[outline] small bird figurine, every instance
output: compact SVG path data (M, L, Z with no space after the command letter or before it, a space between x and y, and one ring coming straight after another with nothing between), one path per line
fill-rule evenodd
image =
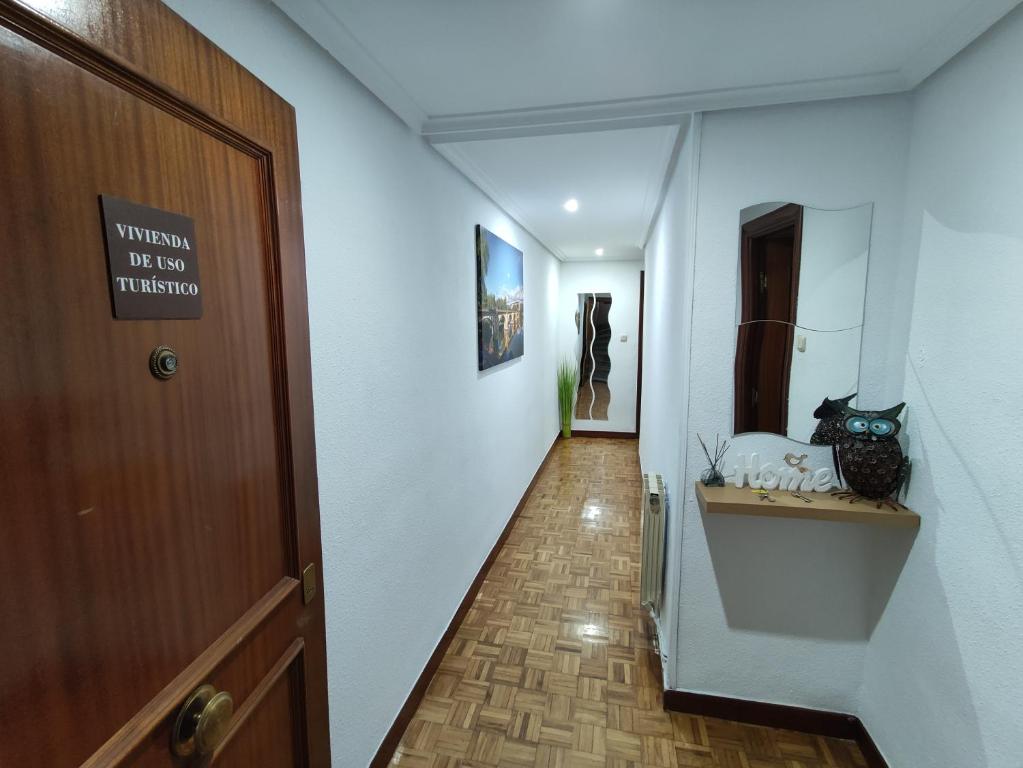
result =
M802 466L802 463L808 458L808 454L802 454L798 456L792 453L788 453L783 457L786 464L802 473L806 473L810 471L808 467Z
M863 411L851 408L847 405L842 406L842 423L844 434L836 446L842 471L851 490L833 494L852 502L865 498L876 502L879 509L883 503L897 510L899 495L907 488L911 466L896 437L903 426L897 418L905 406L904 402L893 407L878 411Z

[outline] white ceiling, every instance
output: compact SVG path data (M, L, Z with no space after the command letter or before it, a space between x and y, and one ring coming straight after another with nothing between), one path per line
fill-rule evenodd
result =
M520 222L527 223L531 232L563 260L597 260L594 250L604 248L603 260L640 259L647 229L658 204L666 168L678 133L677 125L644 128L443 144L436 147ZM562 206L570 197L579 200L579 211L570 214Z
M272 0L366 86L562 258L579 259L599 245L621 258L636 254L655 211L676 128L691 112L901 91L911 89L1018 4L1017 0L620 0ZM582 208L570 220L559 205L570 195L579 198ZM651 180L658 185L651 204Z
M663 109L685 101L688 111L910 89L1015 6L1017 0L673 0L273 0L415 128L432 128L424 122L489 112L586 105L640 109L651 102Z

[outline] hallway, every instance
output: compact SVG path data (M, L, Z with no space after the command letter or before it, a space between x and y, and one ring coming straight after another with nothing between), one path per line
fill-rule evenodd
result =
M520 516L458 632L392 760L392 765L438 768L452 766L508 766L620 768L635 766L730 768L856 768L865 765L857 747L849 742L663 711L660 668L638 599L640 572L640 471L635 440L575 438L558 442Z
M1023 453L1023 439L1006 427L1023 408L1010 394L1023 375L1017 308L1023 299L1023 98L1023 0L523 2L355 0L0 0L0 411L4 520L0 558L0 766L346 768L1023 768L1023 514L1003 468Z

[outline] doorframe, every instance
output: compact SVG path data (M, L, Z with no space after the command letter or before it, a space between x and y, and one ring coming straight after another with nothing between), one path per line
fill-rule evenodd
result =
M643 372L644 315L645 293L645 270L641 269L639 275L639 306L638 339L637 378L636 401L635 434L638 439L641 431L641 415Z
M741 322L748 322L752 306L752 274L751 261L753 240L777 232L790 226L794 226L794 234L792 258L793 265L789 315L791 323L795 324L801 254L803 207L797 204L787 204L760 217L754 219L742 225L740 240L740 260Z

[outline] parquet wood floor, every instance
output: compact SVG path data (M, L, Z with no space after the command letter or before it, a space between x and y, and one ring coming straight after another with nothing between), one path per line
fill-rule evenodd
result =
M457 766L528 768L860 768L866 765L855 743L662 710L660 666L638 598L640 553L640 479L636 441L575 438L560 441L460 628L392 760L392 765L413 768L453 768Z

